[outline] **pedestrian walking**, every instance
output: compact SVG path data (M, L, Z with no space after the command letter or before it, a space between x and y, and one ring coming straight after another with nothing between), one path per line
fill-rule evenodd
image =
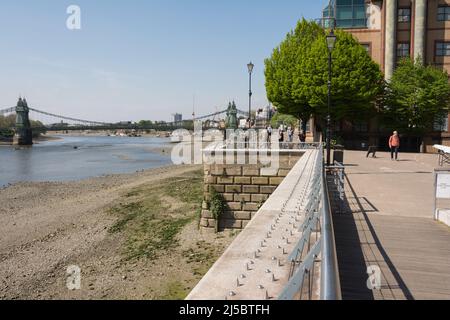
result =
M389 139L389 147L391 151L391 160L393 161L395 155L395 160L398 161L398 156L400 145L400 139L397 131L394 131L392 136Z
M300 143L300 148L304 148L306 140L306 136L304 132L301 130L300 130L298 135Z
M279 144L280 148L283 148L284 136L284 131L281 126L279 129Z
M293 142L293 131L291 127L288 127L287 133L288 135L288 142L291 143Z
M267 130L267 143L270 144L271 142L272 132L273 130L271 125L269 125L266 130Z

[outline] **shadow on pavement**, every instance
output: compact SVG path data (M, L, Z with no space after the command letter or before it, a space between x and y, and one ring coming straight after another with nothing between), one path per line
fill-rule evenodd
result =
M401 292L400 296L405 299L414 300L412 295L384 249L368 216L369 212L375 213L379 210L365 197L358 197L347 175L346 176L346 196L344 202L342 214L334 214L333 217L339 268L343 300L350 300L397 299L399 295L393 292ZM382 271L382 286L381 290L372 290L368 288L367 283L369 277L367 273L367 267L373 265L379 265Z
M349 175L384 175L403 174L431 174L434 172L428 171L396 171L388 172L390 171L386 171L384 172L353 172Z

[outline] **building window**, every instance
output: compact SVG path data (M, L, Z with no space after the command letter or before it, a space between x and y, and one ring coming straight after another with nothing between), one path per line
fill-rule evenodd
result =
M450 42L436 42L436 56L450 56Z
M450 6L439 6L438 9L438 18L437 16L438 21L449 21L450 19Z
M447 114L440 117L438 117L434 124L434 131L441 132L448 132L449 127L449 123L448 114Z
M410 22L411 20L411 9L409 8L399 8L398 11L398 22Z
M398 58L402 58L409 57L410 55L410 44L408 43L400 43L398 44L397 45L397 56Z
M329 5L323 11L323 18L325 22L331 17L336 18L336 26L340 28L367 28L367 21L366 10L367 6L365 0L331 0Z
M361 45L370 55L370 44L366 43L362 43Z

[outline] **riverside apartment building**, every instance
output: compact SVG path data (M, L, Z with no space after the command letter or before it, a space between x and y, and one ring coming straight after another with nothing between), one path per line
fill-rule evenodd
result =
M386 79L388 82L394 71L398 60L404 57L419 58L424 62L446 70L450 73L450 0L387 0L381 1L359 0L332 0L329 5L323 11L323 21L329 21L329 17L335 17L336 27L351 33L366 49L374 61L378 63L385 74ZM366 144L378 145L382 149L389 133L382 130L377 123L353 123L345 121L334 129L342 136L348 148L360 148ZM427 152L433 152L432 145L438 143L450 145L449 117L444 126L436 126L433 133L426 137L425 142ZM404 142L412 152L417 147L413 139Z

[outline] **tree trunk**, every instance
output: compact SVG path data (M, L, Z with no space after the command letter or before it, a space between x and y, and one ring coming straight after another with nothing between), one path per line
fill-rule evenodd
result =
M310 117L301 116L299 117L301 124L300 129L306 136L307 126L307 122L309 121Z

